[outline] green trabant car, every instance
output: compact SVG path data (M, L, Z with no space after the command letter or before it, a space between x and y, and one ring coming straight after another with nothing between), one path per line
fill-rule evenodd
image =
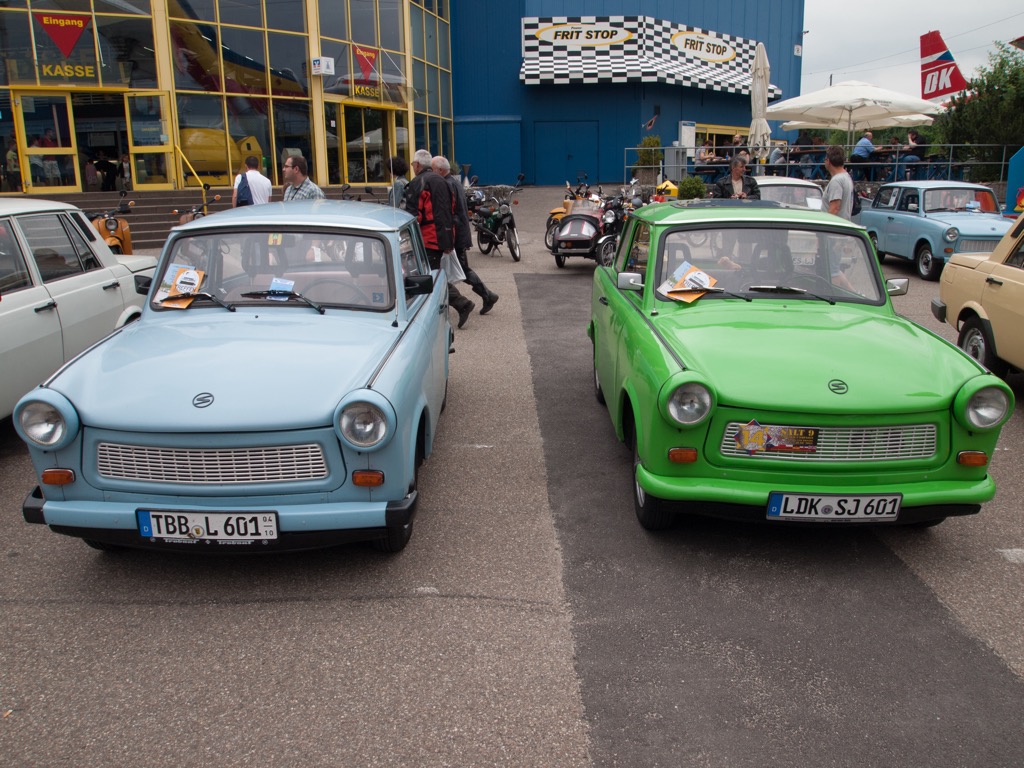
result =
M865 229L828 214L758 201L691 201L646 206L630 216L613 264L595 269L589 335L593 342L595 396L608 407L617 436L633 446L635 509L641 525L651 531L670 527L679 513L776 522L935 524L949 516L975 514L996 490L986 467L1013 406L1013 393L1000 379L948 342L896 314L889 296L907 293L907 279L884 280Z

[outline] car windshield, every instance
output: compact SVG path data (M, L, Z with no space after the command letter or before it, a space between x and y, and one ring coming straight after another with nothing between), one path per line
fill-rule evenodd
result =
M994 194L990 190L984 189L941 188L925 190L924 203L926 213L957 211L974 211L994 213L999 210Z
M882 304L885 296L876 260L866 239L858 234L823 230L744 227L723 228L719 225L711 228L669 230L660 238L657 279L659 298L692 302L693 293L668 293L682 281L694 282L694 269L704 274L696 276L697 284L711 285L711 290L701 296L701 300L734 296L757 299L778 297Z
M819 187L790 184L765 184L758 187L762 198L760 199L819 210L822 206L822 191Z
M388 242L366 233L308 231L212 232L177 238L160 271L160 282L152 303L155 309L182 309L194 306L222 303L234 307L254 304L295 307L310 302L320 307L340 307L383 311L389 309L394 302Z

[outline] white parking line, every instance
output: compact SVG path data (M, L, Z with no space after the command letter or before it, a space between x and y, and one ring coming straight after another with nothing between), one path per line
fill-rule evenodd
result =
M1024 549L1018 548L1013 549L998 549L997 551L1007 560L1012 563L1019 564L1024 564Z

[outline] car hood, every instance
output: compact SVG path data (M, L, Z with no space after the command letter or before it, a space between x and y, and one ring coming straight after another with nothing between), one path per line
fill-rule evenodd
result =
M999 214L993 214L958 212L927 213L925 218L955 227L960 231L960 237L1002 236L1010 228L1012 221L1004 218Z
M162 432L275 430L327 426L341 398L349 391L364 387L401 332L380 318L364 321L330 312L322 317L310 309L308 315L273 309L244 314L241 308L236 315L214 319L209 310L170 318L147 319L128 326L92 348L56 374L46 385L71 399L84 425L121 430ZM192 400L204 392L214 397L209 407L195 407Z
M913 323L880 310L852 305L762 300L749 304L717 299L705 305L660 315L655 322L664 339L674 348L686 367L707 375L722 405L784 411L843 413L909 413L945 409L965 381L984 372L981 367L950 344ZM830 382L845 383L845 394L836 394Z
M157 261L155 257L144 255L134 255L116 254L115 257L120 264L128 268L132 273L136 273L155 268Z

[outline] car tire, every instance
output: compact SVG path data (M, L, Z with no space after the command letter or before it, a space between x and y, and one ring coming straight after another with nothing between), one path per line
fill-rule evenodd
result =
M982 322L979 317L970 317L962 324L957 343L958 347L993 373L1001 377L1006 377L1009 365L997 357L993 351L993 343Z
M564 268L565 264L566 258L563 254L555 253L555 261L558 268Z
M514 262L519 262L522 258L520 243L517 230L515 226L510 226L507 230L507 244L511 255Z
M636 470L640 465L641 461L639 456L635 425L632 429L633 457L633 492L635 509L637 520L644 529L650 531L661 531L670 529L674 525L675 519L674 514L666 508L666 503L662 500L654 497L644 491L636 479Z
M596 342L594 346L593 365L593 375L595 395L597 402L602 405L606 405L606 400L601 387L597 366L596 355Z
M385 528L385 535L381 538L373 540L373 548L380 552L390 554L401 552L409 542L412 536L416 507L418 503L418 497L410 513L409 522L402 526L389 526ZM413 468L413 478L409 489L410 493L417 489L418 467L423 463L422 450L418 445Z
M604 242L599 248L597 262L599 266L607 267L612 265L616 251L616 240L613 238Z
M877 259L879 263L883 263L885 259L885 254L878 247L878 241L877 234L873 232L869 233L869 237L876 252Z
M927 243L922 243L917 249L915 256L915 264L919 275L925 280L934 281L938 280L943 266L942 261L935 258L931 248Z

